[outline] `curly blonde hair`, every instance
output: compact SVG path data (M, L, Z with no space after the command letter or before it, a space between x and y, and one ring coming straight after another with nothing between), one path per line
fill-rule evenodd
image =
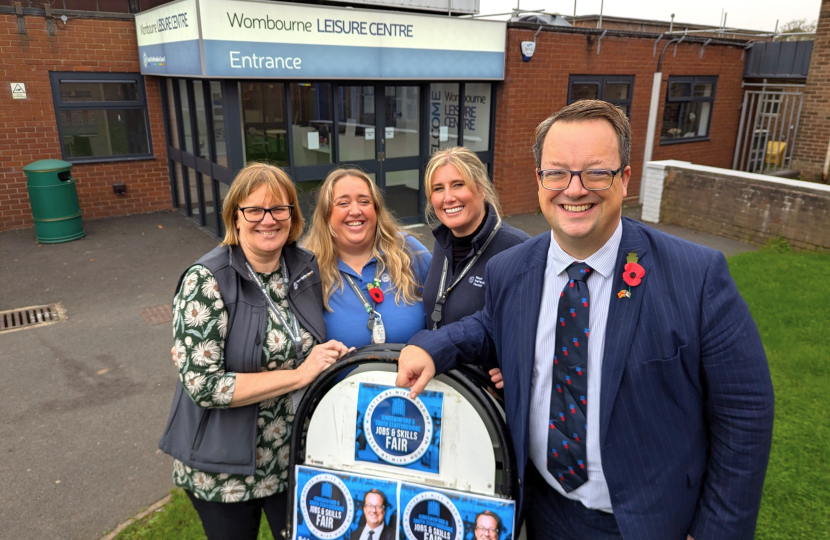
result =
M389 211L385 205L382 193L375 183L360 169L344 167L333 170L324 181L318 192L311 228L303 243L304 247L315 254L319 263L325 308L330 311L329 300L336 289L343 290L344 284L338 268L339 255L335 243L336 235L330 224L334 199L333 195L335 183L344 178L351 177L363 180L367 184L377 217L377 223L372 253L378 260L380 273L387 271L396 290L395 301L399 306L401 301L412 305L422 297L419 289L422 285L412 271L413 259L421 254L412 251L406 242L407 233L403 232L401 225Z
M476 195L484 195L484 199L493 208L497 215L501 216L501 209L498 197L491 183L485 166L475 153L464 147L452 147L434 153L427 164L425 175L426 208L425 216L428 223L434 223L433 219L437 219L434 208L431 202L431 197L435 175L440 168L446 165L453 165L459 173L464 184Z

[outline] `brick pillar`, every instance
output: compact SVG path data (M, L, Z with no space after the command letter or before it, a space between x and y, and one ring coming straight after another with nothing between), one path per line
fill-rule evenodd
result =
M803 101L797 138L795 142L793 158L793 168L799 170L804 178L811 181L828 182L823 173L824 164L830 150L830 0L822 0Z

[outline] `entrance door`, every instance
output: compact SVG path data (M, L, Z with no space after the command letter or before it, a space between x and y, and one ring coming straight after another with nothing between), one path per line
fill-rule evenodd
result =
M388 208L404 223L421 222L422 208L420 158L420 88L416 86L390 86L377 84L368 86L338 86L338 163L358 165L373 178L384 192Z

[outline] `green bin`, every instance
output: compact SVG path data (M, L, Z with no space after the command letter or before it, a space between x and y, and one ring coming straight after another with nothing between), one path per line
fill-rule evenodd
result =
M72 164L61 160L40 160L22 167L28 178L27 186L35 227L37 241L41 243L61 243L85 237L75 180L71 175Z

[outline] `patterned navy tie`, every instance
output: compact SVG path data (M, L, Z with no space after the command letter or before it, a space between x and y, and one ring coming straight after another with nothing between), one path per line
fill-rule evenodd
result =
M552 389L548 441L547 468L551 475L560 482L566 492L572 492L587 481L586 451L587 411L587 369L589 326L589 291L586 281L592 270L586 263L573 263L566 270L570 279L561 293L558 306L552 376Z

